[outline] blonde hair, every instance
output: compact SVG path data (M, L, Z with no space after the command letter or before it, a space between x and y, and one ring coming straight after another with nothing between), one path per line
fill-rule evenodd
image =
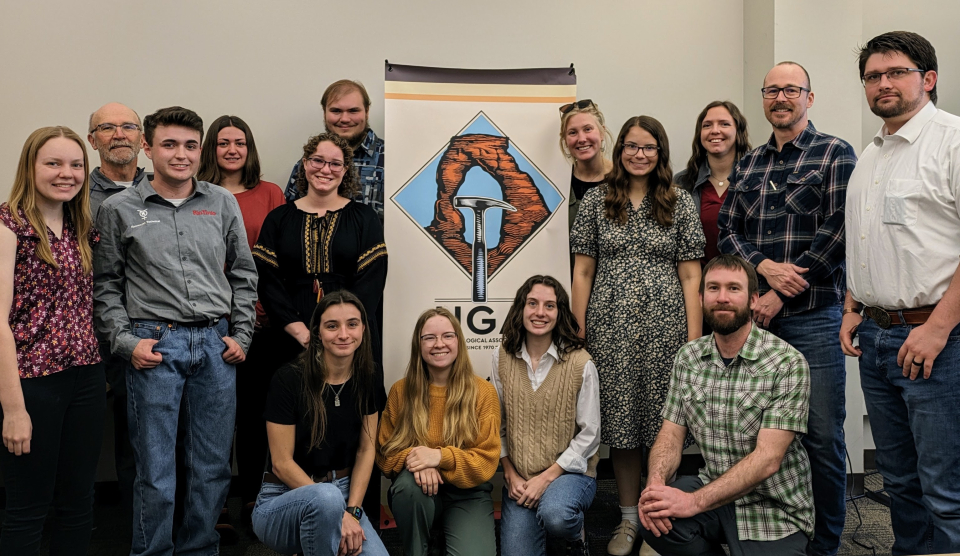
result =
M456 317L446 309L437 307L423 312L417 321L411 343L411 354L407 368L399 412L395 420L398 424L393 435L380 449L382 455L386 457L410 447L425 445L428 441L429 391L430 383L429 374L421 354L420 336L427 320L436 316L442 316L450 321L457 336L458 355L453 364L447 383L447 395L444 411L442 445L460 448L472 445L476 439L479 426L476 411L477 388L462 329Z
M561 151L566 158L571 161L575 161L566 144L565 137L569 120L574 116L578 114L587 114L594 117L601 131L602 138L607 139L601 143L601 156L605 156L613 142L613 136L606 126L604 117L598 106L591 100L590 104L583 108L574 105L570 111L565 113L561 113L561 121L559 137L559 143Z
M8 203L12 218L19 224L23 224L18 213L22 209L27 220L36 232L39 239L36 248L36 254L39 259L57 268L46 232L47 227L36 201L36 172L37 154L41 147L52 138L61 137L74 141L79 145L83 154L84 170L84 178L80 191L69 201L63 203L65 215L70 218L75 230L84 273L92 273L92 250L88 238L93 226L89 202L89 175L87 171L89 164L87 152L82 139L69 128L62 126L37 128L27 139L22 150Z

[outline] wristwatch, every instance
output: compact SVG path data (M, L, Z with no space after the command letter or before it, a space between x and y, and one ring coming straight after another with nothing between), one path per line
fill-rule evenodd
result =
M363 517L364 513L362 507L352 506L348 506L344 511L350 515L359 522L362 517Z

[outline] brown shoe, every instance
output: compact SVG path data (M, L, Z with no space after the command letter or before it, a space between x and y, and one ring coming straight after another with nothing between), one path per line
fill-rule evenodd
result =
M623 520L614 530L613 536L609 542L607 548L607 553L612 556L628 556L632 553L635 541L637 537L637 526L628 520Z
M660 556L650 545L644 542L641 547L639 551L638 556Z

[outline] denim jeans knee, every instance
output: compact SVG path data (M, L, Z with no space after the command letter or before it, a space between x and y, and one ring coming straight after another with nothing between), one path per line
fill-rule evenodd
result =
M577 539L583 526L585 512L591 505L596 492L596 479L580 474L563 474L548 486L542 497L538 508L534 509L519 506L509 498L505 487L501 506L502 510L501 529L501 549L504 556L517 555L545 555L546 535L570 541Z

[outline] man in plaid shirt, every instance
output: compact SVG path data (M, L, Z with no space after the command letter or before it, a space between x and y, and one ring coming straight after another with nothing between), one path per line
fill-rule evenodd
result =
M640 498L641 533L648 544L662 554L724 555L721 543L729 545L731 555L804 555L814 528L813 502L809 460L800 440L807 426L810 379L809 369L803 356L786 342L751 323L751 311L759 301L757 274L750 264L734 255L719 255L705 266L700 287L704 316L714 333L686 344L677 354L663 416L663 425L650 453L648 483ZM698 443L706 463L698 476L686 476L666 485L678 468L688 428Z
M854 149L845 141L817 131L808 119L807 111L815 99L806 70L794 62L782 62L767 73L761 90L765 114L774 129L768 142L745 155L737 165L729 192L718 216L719 252L737 255L754 265L760 275L759 302L752 308L755 322L803 353L810 367L811 385L808 431L802 442L810 456L816 515L816 534L810 548L813 556L831 556L837 554L845 519L845 450L843 427L845 416L845 363L838 339L845 288L844 206L847 183L857 162Z

